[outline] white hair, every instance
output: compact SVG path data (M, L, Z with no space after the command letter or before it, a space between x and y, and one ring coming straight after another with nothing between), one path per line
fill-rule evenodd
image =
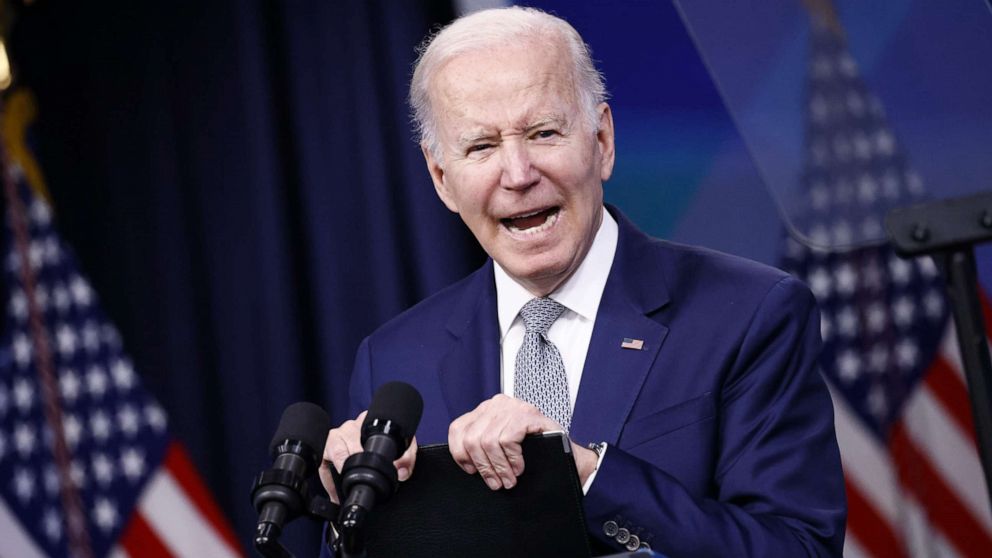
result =
M602 74L596 69L591 57L589 48L575 29L562 19L534 8L514 6L513 7L484 10L457 19L428 38L421 45L411 81L409 97L414 125L420 142L427 147L437 161L443 161L437 131L437 123L431 100L430 87L436 75L443 65L459 54L515 43L528 39L553 42L564 46L572 64L572 76L579 104L589 129L598 130L597 106L608 97Z

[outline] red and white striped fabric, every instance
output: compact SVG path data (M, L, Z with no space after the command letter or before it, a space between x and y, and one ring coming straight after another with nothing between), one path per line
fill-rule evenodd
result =
M847 487L849 514L845 556L983 557L992 554L992 514L978 453L968 394L954 331L951 325L936 358L925 374L922 384L908 399L902 418L892 429L887 445L879 444L874 434L867 431L842 397L834 394L837 433L841 451Z

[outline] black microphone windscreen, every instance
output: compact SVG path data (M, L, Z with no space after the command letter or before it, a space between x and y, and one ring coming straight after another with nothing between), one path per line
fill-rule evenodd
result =
M308 402L298 402L287 407L283 413L276 432L270 444L270 453L274 452L277 446L287 439L299 441L320 455L323 450L330 427L330 419L326 411L319 406Z
M366 417L365 422L377 419L382 420L389 420L401 427L402 431L411 435L415 432L420 422L423 410L423 400L418 391L411 385L403 382L393 381L384 384L375 392Z

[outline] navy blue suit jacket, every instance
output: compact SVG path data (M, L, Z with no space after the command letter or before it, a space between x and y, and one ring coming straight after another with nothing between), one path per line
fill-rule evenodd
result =
M829 394L815 364L820 347L819 318L812 295L803 284L783 272L735 257L649 238L611 207L619 223L618 247L597 316L574 409L570 435L578 443L606 441L610 446L584 501L588 531L600 549L624 550L604 532L604 523L612 520L668 556L747 556L778 557L840 555L844 537L845 496ZM374 390L385 381L400 380L413 384L424 396L424 416L417 433L419 444L446 443L449 423L500 391L500 342L492 261L481 269L395 318L364 340L358 351L351 389L353 415L367 408ZM644 340L642 351L620 347L624 337Z

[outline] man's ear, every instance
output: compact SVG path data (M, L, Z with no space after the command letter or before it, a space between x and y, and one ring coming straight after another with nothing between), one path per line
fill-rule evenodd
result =
M601 159L601 180L604 182L608 180L612 174L615 161L615 145L614 126L611 109L607 103L603 102L598 105L597 110L599 113L599 127L596 136Z
M457 205L447 186L445 179L445 171L440 161L436 160L433 154L426 143L421 143L421 149L437 194L440 199L451 212L458 213Z

